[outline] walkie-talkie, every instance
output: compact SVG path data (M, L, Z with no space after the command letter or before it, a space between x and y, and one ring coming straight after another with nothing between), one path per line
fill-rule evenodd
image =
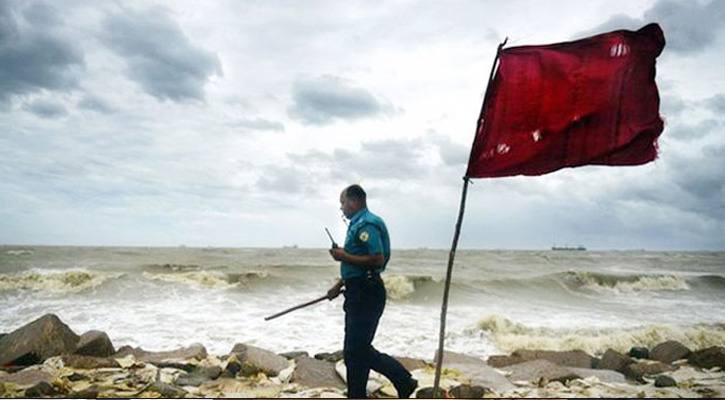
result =
M339 247L338 245L333 238L330 233L328 229L328 228L325 227L325 230L327 234L330 239L332 244L332 248L335 249Z

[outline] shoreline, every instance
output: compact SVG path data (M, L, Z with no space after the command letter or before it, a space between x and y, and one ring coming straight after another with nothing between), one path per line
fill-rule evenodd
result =
M304 352L281 354L245 344L236 344L227 355L209 355L202 343L171 351L156 352L128 346L115 349L105 332L90 331L78 336L54 315L48 314L0 338L0 397L148 398L157 397L214 398L223 397L252 398L291 398L345 397L345 370L341 352L310 355ZM483 359L453 352L444 353L441 386L449 395L468 398L489 397L610 397L725 397L725 347L719 346L703 349L688 349L679 342L667 341L651 348L635 347L626 355L610 349L597 358L581 350L565 351L517 350L507 354ZM419 382L417 397L431 398L435 366L431 360L397 357ZM375 397L394 397L398 394L384 377L372 372L367 390Z

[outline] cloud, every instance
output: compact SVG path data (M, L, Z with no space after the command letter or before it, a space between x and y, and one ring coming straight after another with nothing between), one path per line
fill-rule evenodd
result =
M3 1L0 5L0 105L9 103L13 95L21 95L44 90L54 90L67 91L78 87L79 74L84 68L84 55L63 30L55 8L42 2L37 2L29 4ZM12 7L18 3L23 4L16 9Z
M236 127L239 127L255 131L276 131L280 132L285 130L284 124L280 122L267 120L262 118L256 118L252 119L241 119L233 122L232 125Z
M127 65L129 78L139 83L146 92L160 100L167 99L178 102L193 100L204 100L204 86L213 75L222 76L221 63L216 55L193 44L165 9L157 7L144 11L135 11L126 9L121 12L109 15L103 23L102 39L113 52L124 58Z
M68 113L67 109L62 105L56 102L51 101L47 100L39 99L26 104L25 104L23 108L28 111L40 117L49 119L63 117L67 115Z
M77 103L79 108L93 111L98 112L104 114L111 114L115 112L115 109L105 100L95 96L87 95Z
M725 95L721 94L714 96L707 100L706 104L710 109L716 113L721 114L719 115L725 114Z
M636 30L651 22L657 22L662 26L667 41L666 52L676 52L684 54L694 54L702 51L714 43L717 36L723 29L722 21L725 17L725 2L716 0L705 3L698 1L684 1L660 0L644 13L643 18L634 18L624 15L616 15L594 29L580 33L577 37L615 30L622 29Z
M375 117L381 115L389 115L394 112L393 107L377 100L373 95L364 89L352 86L345 80L331 75L324 75L315 79L304 79L296 81L293 87L293 98L294 104L288 108L288 113L291 118L299 120L304 124L313 125L323 125L331 123L337 120L354 120Z

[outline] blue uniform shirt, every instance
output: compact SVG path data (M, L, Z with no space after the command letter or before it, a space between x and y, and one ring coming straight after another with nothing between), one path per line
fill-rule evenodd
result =
M367 255L382 254L384 259L383 266L376 267L372 270L379 273L383 271L390 257L390 244L388 232L384 221L376 215L370 212L367 208L363 208L356 213L350 220L345 242L344 249L347 253L355 255ZM365 275L367 271L374 267L362 266L343 262L341 265L341 277L343 281L351 278Z

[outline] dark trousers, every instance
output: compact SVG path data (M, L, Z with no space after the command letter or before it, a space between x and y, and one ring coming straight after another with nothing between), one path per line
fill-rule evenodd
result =
M386 299L386 290L379 274L371 273L366 276L348 279L345 283L345 300L344 304L345 318L344 358L347 369L348 398L367 398L366 386L371 368L387 377L394 385L398 391L410 380L411 375L398 361L388 355L378 352L372 345L379 320L385 307Z

